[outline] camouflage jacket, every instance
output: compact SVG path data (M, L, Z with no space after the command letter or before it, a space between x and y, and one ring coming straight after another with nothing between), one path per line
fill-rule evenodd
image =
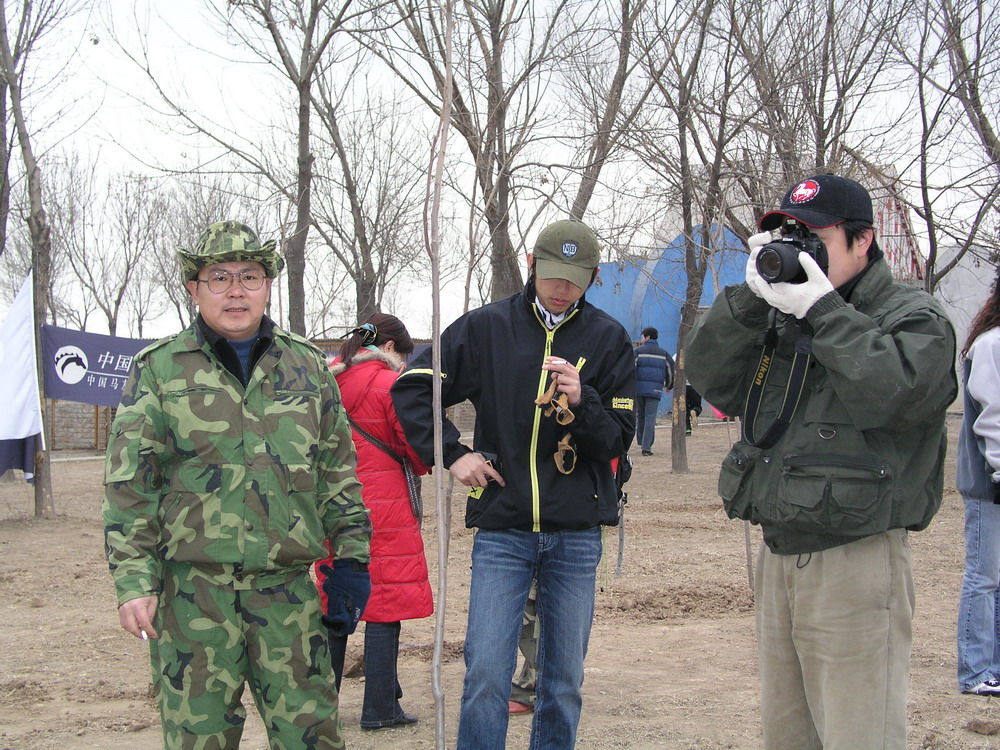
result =
M250 374L246 388L220 362L197 324L153 344L137 354L112 428L106 458L104 517L107 554L120 602L160 592L163 562L188 563L239 589L267 585L328 555L325 540L330 541L335 557L368 561L371 527L355 473L356 455L338 388L320 352L306 340L278 329L265 317L261 331L272 339Z

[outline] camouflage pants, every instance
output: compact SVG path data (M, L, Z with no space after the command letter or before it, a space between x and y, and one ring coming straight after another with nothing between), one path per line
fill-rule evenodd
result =
M519 649L524 658L523 666L520 673L512 683L510 700L534 707L537 676L537 655L539 636L539 628L536 609L537 589L537 581L532 581L532 585L527 599L518 643Z
M166 750L233 750L239 746L246 714L241 698L247 682L266 726L271 750L344 750L344 739L336 708L338 703L316 588L306 572L265 588L238 589L231 585L220 585L190 566L170 564L166 569L155 625L160 637L150 641L153 679L161 713Z

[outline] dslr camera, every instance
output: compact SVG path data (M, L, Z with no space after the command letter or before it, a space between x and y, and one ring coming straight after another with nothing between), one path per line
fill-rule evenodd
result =
M819 237L797 222L790 220L785 225L784 234L780 239L764 245L759 251L756 261L756 269L761 278L770 283L785 282L797 284L807 281L807 275L798 260L799 252L805 252L814 258L825 275L828 271L829 262L827 249Z

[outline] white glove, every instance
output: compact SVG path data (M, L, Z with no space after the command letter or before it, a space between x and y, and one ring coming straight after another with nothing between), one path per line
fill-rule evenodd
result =
M759 286L767 284L759 275L756 269L756 260L761 248L772 240L771 232L761 232L751 236L748 240L747 244L751 252L747 263L746 272L746 281L749 287L754 294L759 297L763 297Z
M761 296L772 306L799 319L803 319L811 308L821 297L834 290L832 284L809 253L799 252L798 261L805 272L808 280L802 283L796 284L785 282L769 283L759 280Z

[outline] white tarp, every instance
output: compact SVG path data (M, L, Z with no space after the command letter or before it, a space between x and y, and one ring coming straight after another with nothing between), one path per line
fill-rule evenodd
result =
M0 440L23 439L42 432L41 416L35 352L32 283L32 275L30 271L0 327L0 368L2 387L3 404L0 410Z

